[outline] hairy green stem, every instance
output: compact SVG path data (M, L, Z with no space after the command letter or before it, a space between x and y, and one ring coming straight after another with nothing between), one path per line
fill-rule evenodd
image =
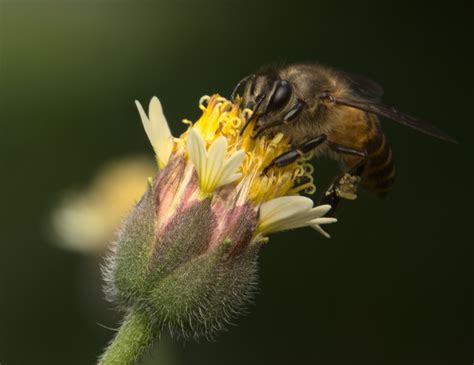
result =
M135 365L143 353L154 341L156 334L151 323L146 315L140 311L132 310L126 316L121 326L114 339L100 359L98 365Z

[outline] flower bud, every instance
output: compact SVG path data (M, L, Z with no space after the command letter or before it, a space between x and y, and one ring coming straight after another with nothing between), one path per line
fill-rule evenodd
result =
M257 139L251 137L253 126L249 126L241 133L243 126L251 111L241 110L238 102L233 104L222 98L215 96L207 99L208 107L201 105L204 115L177 140L171 136L158 99L152 98L148 117L137 102L143 123L154 148L161 171L152 181L149 188L124 223L119 233L105 271L108 295L124 309L136 309L146 314L153 325L183 336L211 336L243 308L252 296L257 278L257 259L260 247L266 242L268 233L305 226L310 226L325 234L319 225L334 222L335 218L323 218L330 206L313 207L311 199L297 195L300 190L313 189L310 165L302 158L286 167L270 169L269 173L262 173L271 160L289 148L288 142L281 133L270 139L264 136ZM297 184L305 175L309 183Z

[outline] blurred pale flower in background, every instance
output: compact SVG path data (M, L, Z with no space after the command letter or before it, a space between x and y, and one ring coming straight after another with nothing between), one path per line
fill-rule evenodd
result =
M70 192L63 197L58 206L52 213L52 223L57 243L64 248L91 254L102 254L114 236L115 232L121 221L143 194L147 187L147 179L156 174L156 165L153 159L141 156L118 159L105 165L94 178L87 187L80 191Z

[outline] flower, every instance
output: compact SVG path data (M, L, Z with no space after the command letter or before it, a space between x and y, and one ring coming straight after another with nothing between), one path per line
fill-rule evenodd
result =
M124 223L118 235L105 271L109 297L128 311L144 313L149 322L160 328L167 327L173 332L185 336L211 336L233 317L252 297L257 276L257 259L260 248L268 240L267 236L275 232L309 226L328 237L321 225L336 222L335 218L323 217L330 210L330 205L314 206L312 200L299 194L303 191L311 195L315 190L312 176L313 168L304 156L287 166L267 168L272 160L291 148L289 141L282 133L253 137L255 123L244 126L252 114L251 110L241 108L239 98L233 103L219 96L202 97L200 104L202 115L195 123L184 121L190 127L178 138L172 138L158 99L154 97L150 104L148 118L137 101L137 106L148 137L153 145L160 169L148 190Z
M286 217L282 220L266 229L260 229L269 223L259 223L258 233L264 234L306 226L311 226L328 238L327 233L321 229L319 225L336 222L336 218L320 218L331 209L328 205L312 208L312 201L295 194L304 189L311 193L315 190L311 177L312 167L302 159L268 176L262 173L263 168L274 158L290 146L282 134L278 134L272 139L262 138L252 142L251 134L252 128L247 128L244 136L239 136L245 117L249 116L250 110L238 110L238 104L233 105L223 98L216 95L211 98L206 96L201 99L200 107L204 112L200 120L181 137L176 143L186 144L186 154L194 166L199 180L200 196L205 197L213 193L220 187L241 180L244 171L249 176L246 183L239 186L252 190L246 192L251 199L263 204L260 209L260 220L266 220L270 210L287 210L277 217ZM139 101L136 102L145 130L154 149L161 169L166 166L172 154L174 144L170 129L162 110L158 97L153 97L150 102L148 119ZM294 188L295 180L303 174L310 182ZM306 219L322 211L320 216L314 216L318 221ZM308 216L300 209L312 209ZM183 154L182 150L176 149L175 155ZM276 196L275 202L270 201L272 196ZM202 104L209 101L208 108ZM241 166L247 156L245 166ZM235 147L240 144L241 150ZM303 170L309 167L309 171Z

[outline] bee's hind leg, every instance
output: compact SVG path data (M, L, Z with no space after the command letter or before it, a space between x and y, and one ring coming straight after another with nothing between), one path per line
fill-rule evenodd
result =
M337 177L329 187L319 201L319 204L329 204L331 207L330 211L325 216L335 216L336 209L341 199L351 200L355 200L357 196L359 184L361 180L361 176L367 164L367 159L363 157L360 161L350 168L343 174Z
M327 204L331 205L331 209L326 216L334 216L337 207L341 199L353 200L357 198L357 193L362 174L367 164L367 153L364 151L356 150L327 140L327 137L324 133L313 138L309 139L294 149L288 151L275 158L270 164L263 169L262 173L266 174L270 168L277 167L277 168L286 166L294 162L323 143L326 143L330 149L337 153L350 156L359 157L361 160L351 167L343 174L337 177L320 199L318 204Z

